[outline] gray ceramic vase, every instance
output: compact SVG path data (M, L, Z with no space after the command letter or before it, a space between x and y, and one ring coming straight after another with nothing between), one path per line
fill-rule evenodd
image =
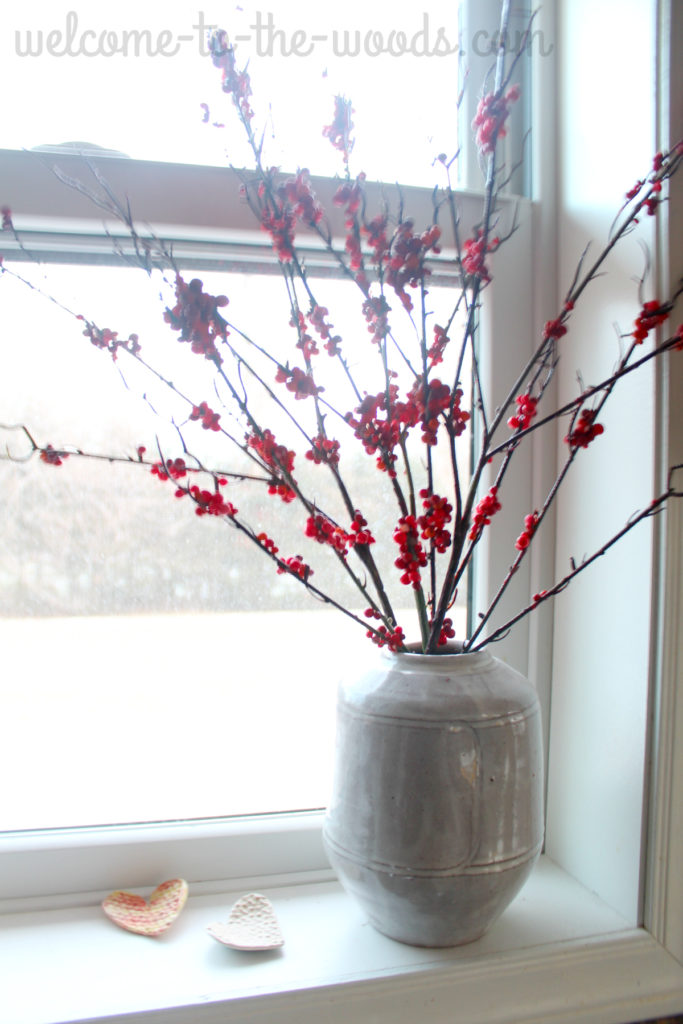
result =
M460 655L381 654L377 665L360 678L341 685L339 690L335 782L323 833L329 858L344 888L361 904L373 925L386 936L414 945L439 947L459 945L478 939L506 908L529 876L541 850L543 834L543 778L540 709L535 691L522 676L487 652Z

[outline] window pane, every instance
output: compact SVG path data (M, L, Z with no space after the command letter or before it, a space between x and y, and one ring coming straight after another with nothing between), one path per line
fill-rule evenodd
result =
M345 94L354 101L357 142L353 167L375 179L433 186L435 157L442 151L452 155L457 147L458 43L458 3L430 0L418 8L404 8L384 0L369 4L351 0L341 8L307 0L276 0L268 5L205 3L199 11L186 5L122 2L104 7L39 0L28 0L5 14L5 45L0 73L4 94L13 98L3 111L3 145L10 148L29 148L73 142L92 144L139 159L222 165L252 166L229 101L221 92L219 75L207 56L206 31L211 25L223 27L236 45L240 66L249 62L259 134L265 129L266 162L292 170L303 165L319 175L340 173L339 157L320 132L331 120L335 93ZM209 106L210 120L203 124L202 102ZM410 124L410 145L405 144Z
M3 806L0 828L8 829L186 818L321 807L326 803L333 738L335 688L342 666L372 652L361 626L317 605L297 582L282 574L222 520L194 515L189 500L174 500L172 482L161 483L145 467L71 458L58 468L34 460L0 463L6 528L0 541L0 630L7 664L16 667L0 682L0 702L7 735L0 767L14 781ZM207 463L240 468L239 452L225 451L225 439L188 421L188 405L170 400L165 387L140 375L134 362L121 352L116 363L91 345L72 316L36 294L27 299L22 286L4 274L1 422L28 425L37 442L132 457L142 443L154 459L157 442L166 459L183 455L178 426L189 450ZM135 330L150 364L162 360L166 374L197 404L205 399L221 410L206 360L192 353L163 322L163 300L172 301L163 281L126 268L49 267L46 272L7 263L75 311L126 336ZM364 610L355 589L341 581L332 553L304 537L301 510L236 481L225 492L250 524L274 537L283 555L301 553L314 567L316 584L359 614ZM206 291L229 295L228 320L254 329L254 340L282 359L296 350L283 283L277 275L202 274ZM374 461L357 442L344 447L344 475L377 540L374 552L385 576L394 577L396 505ZM378 359L359 310L349 311L349 284L324 278L313 282L318 302L327 306L355 373L368 391L382 386L371 361ZM298 434L284 421L273 427L278 441L298 450L297 476L325 510L336 500L329 473L305 459ZM355 401L344 376L326 378L326 400L344 413ZM434 286L428 300L434 322L446 322L449 294ZM17 458L28 450L19 431L3 431L3 442ZM392 594L397 610L410 604L410 591L396 582ZM463 634L466 594L462 589L453 618ZM251 401L262 402L261 390L243 375ZM466 462L468 434L460 439ZM26 331L26 308L35 318Z

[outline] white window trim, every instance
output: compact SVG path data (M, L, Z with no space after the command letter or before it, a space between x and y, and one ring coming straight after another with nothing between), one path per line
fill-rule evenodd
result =
M363 969L341 976L332 970L288 991L265 989L243 1001L228 989L212 1000L199 988L192 1003L192 1021L262 1020L337 1021L367 1019L407 1022L422 1016L434 1021L549 1021L557 1022L642 1020L683 1010L683 764L683 702L677 698L683 672L678 633L683 603L683 519L679 505L672 506L659 542L659 579L658 660L652 705L651 776L643 926L593 932L526 945L521 935L517 951L475 947L395 969L388 954L385 972L363 977ZM172 826L153 826L157 843L136 846L137 829L84 831L65 889L53 886L53 903L5 903L6 912L25 910L20 918L35 944L36 955L18 985L40 984L40 938L60 914L66 943L82 928L74 905L96 901L98 887L88 873L93 847L106 848L121 875L152 850L152 863L158 867L160 849L178 874L194 859L197 880L209 878L203 852L210 848L226 862L225 835L243 837L276 827L299 872L277 871L277 864L253 860L253 848L245 840L243 861L230 852L231 871L212 875L227 881L209 884L223 895L259 880L260 887L305 883L323 918L336 906L324 879L316 815L228 823L225 834L213 835L214 823L192 825L194 840ZM661 402L664 412L661 432L672 461L683 461L683 382L663 374ZM26 875L36 872L46 882L54 867L54 858L39 839L18 836L2 845L3 875L13 843ZM683 12L674 4L660 3L661 39L682 39ZM663 243L664 265L680 266L683 233L673 225ZM149 1006L125 1020L187 1021L187 1004L152 1014ZM671 65L671 96L683 96L683 77L676 61ZM565 879L555 876L544 895L546 913L551 916L554 897ZM71 974L65 960L65 984L78 984L79 962L72 957ZM140 944L130 944L117 966L124 971L126 962L140 954ZM678 181L674 211L679 223L683 204L683 185ZM73 837L51 835L63 851L73 850ZM110 1014L104 997L99 1018L124 1019ZM10 941L17 919L9 915L6 919ZM661 117L675 122L677 112L666 108ZM662 129L664 139L673 133L668 120ZM326 918L326 928L333 931L339 920ZM87 890L81 901L65 894ZM353 943L357 934L341 931L346 941ZM531 660L540 658L532 642ZM205 890L197 887L199 901Z

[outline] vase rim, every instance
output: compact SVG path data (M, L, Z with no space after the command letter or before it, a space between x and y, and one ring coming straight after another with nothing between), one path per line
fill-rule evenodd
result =
M480 664L484 661L492 660L492 656L487 649L462 653L462 641L456 641L448 644L438 652L432 653L421 652L419 643L408 644L405 651L393 652L384 649L381 654L392 660L406 660L413 664L424 662L435 663L433 662L457 661L461 665L472 664L476 663Z

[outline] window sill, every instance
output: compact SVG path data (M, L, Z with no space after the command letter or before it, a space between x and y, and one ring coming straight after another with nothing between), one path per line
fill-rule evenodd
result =
M430 1021L467 1022L625 1022L675 1012L683 1008L683 968L643 930L630 928L622 918L544 857L532 879L492 931L475 945L442 951L404 946L377 934L333 880L263 888L275 906L286 941L283 949L269 953L240 953L215 944L205 931L210 921L226 919L231 904L246 888L209 894L197 886L175 928L156 940L130 935L108 922L97 906L16 912L0 918L0 961L3 965L3 1018L16 1024L62 1024L67 1021L154 1022L161 1024L193 1024L238 1021L314 1024L363 1020L413 1022L428 1014Z

